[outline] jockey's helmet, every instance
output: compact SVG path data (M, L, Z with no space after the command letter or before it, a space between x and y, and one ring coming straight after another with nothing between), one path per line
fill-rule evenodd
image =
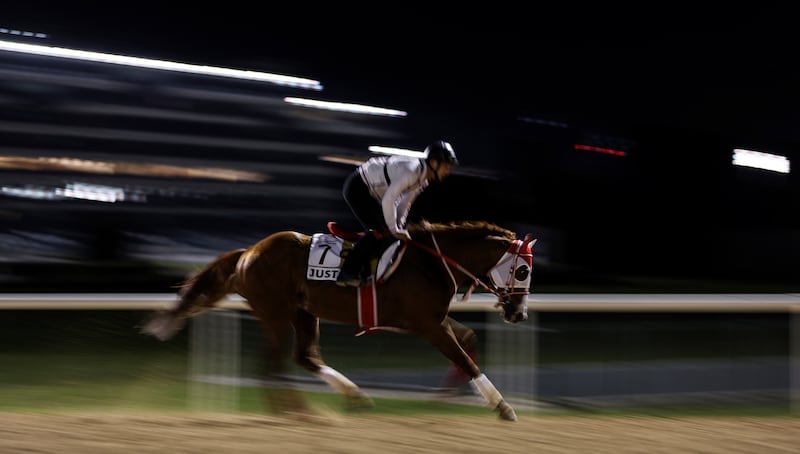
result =
M459 164L457 157L451 144L443 140L439 140L428 145L424 151L426 161L436 160L436 161L449 163L455 166Z

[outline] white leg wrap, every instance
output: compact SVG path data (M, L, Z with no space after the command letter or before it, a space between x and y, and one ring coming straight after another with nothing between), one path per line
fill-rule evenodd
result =
M484 374L481 375L471 380L470 383L473 389L485 399L489 407L493 409L504 399L494 386Z
M359 388L351 381L346 377L334 369L328 366L322 366L316 375L338 392L347 396L357 395Z

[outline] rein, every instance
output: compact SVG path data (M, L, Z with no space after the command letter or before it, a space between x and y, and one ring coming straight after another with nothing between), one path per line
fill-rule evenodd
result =
M433 232L430 233L435 248L433 248L413 239L408 242L436 257L442 260L444 266L453 281L454 289L454 295L458 289L458 285L452 272L450 266L454 267L469 277L472 281L468 289L464 294L460 301L466 301L472 293L475 288L479 286L498 297L498 301L502 302L508 297L515 294L528 294L528 291L519 291L517 292L505 290L501 291L494 286L488 285L456 261L442 253L439 247ZM516 255L519 255L522 242L517 248Z

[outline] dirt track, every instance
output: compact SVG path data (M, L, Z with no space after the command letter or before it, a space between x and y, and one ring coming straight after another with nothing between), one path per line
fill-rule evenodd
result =
M649 453L795 453L800 445L800 418L754 418L748 417L700 418L532 416L523 416L515 423L501 422L489 413L486 417L463 417L441 416L409 417L354 415L332 413L309 420L276 416L246 415L68 414L32 414L0 413L0 454L31 453L87 454L104 453L154 453L163 454L196 453L232 454L245 453L331 453L366 454L446 452L464 453Z

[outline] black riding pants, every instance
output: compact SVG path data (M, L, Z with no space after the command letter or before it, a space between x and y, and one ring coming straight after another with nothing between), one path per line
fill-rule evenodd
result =
M360 276L362 279L369 274L366 269L367 262L372 254L372 250L378 243L378 238L369 231L372 230L379 233L387 231L383 217L381 205L372 197L367 186L361 177L358 171L354 171L345 181L343 188L343 197L366 232L354 245L346 259L341 272L341 277Z
M366 184L361 177L359 171L355 171L346 178L343 187L343 197L354 215L365 230L374 230L378 232L383 232L387 230L383 215L382 208L379 202L373 198Z

